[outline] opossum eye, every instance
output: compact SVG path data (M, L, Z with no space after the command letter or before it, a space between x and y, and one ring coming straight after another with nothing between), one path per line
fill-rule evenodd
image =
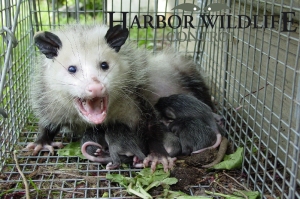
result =
M68 71L71 73L75 73L77 71L77 67L75 66L69 66Z
M104 70L110 69L109 68L109 66L107 62L102 62L100 65L100 67Z

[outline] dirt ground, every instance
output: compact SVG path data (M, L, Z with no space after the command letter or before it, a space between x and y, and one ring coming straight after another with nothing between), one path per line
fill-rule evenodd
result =
M105 178L105 172L98 173L101 168L96 164L86 164L80 165L80 171L74 157L75 164L62 164L58 167L55 163L56 159L52 160L48 158L48 153L44 152L44 158L40 157L31 161L20 159L18 164L23 165L23 170L25 175L31 182L29 185L31 198L45 198L50 194L53 198L57 198L59 192L63 192L63 198L80 198L97 196L101 196L107 192L107 189L111 189L111 193L114 197L131 198L137 198L126 193L126 191L121 189L117 183L109 183ZM201 168L201 166L210 163L217 156L217 149L212 149L202 153L184 157L178 157L175 167L171 170L170 175L178 179L177 183L169 188L174 191L181 191L193 195L205 195L204 190L214 192L226 194L230 194L237 190L243 190L247 189L243 184L245 176L242 175L240 170L222 171L209 170ZM0 189L2 193L1 198L7 199L14 198L24 198L24 187L19 174L16 169L13 169L13 176L5 171L11 172L10 167L6 167L0 177ZM161 194L162 189L159 187L148 191L153 196ZM125 168L121 175L128 176L132 175ZM91 188L88 193L85 192L87 187ZM42 165L34 166L36 161ZM27 156L26 152L24 152L23 156ZM66 161L72 162L72 158ZM63 182L69 180L68 184ZM25 166L26 164L25 160L29 166ZM106 189L102 187L109 187ZM97 188L101 187L98 191ZM11 179L17 179L14 181Z

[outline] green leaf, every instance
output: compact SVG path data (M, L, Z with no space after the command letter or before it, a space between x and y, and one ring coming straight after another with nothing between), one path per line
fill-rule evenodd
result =
M150 168L146 168L142 169L139 173L138 171L138 175L145 177L148 177L152 175L152 172Z
M152 182L149 186L144 189L147 191L151 189L151 188L159 186L161 183L159 181L156 181Z
M255 199L259 198L260 195L258 191L239 191L241 192L249 198L247 199ZM237 192L234 192L235 195L240 196L244 198L244 197L241 193Z
M241 168L243 159L243 147L239 147L236 151L235 153L229 155L225 155L224 159L225 160L213 166L212 168L217 169L225 169L229 170L239 168Z
M111 174L107 173L106 175L106 179L113 181L111 182L116 182L125 187L126 187L131 183L135 183L135 179L134 178L126 177L120 174Z
M139 181L143 186L147 186L153 181L149 179L149 176L148 178L139 176L137 176L137 181Z
M177 199L212 199L212 197L206 196L181 196L177 197Z
M178 180L175 178L169 178L170 173L165 173L162 169L156 170L153 174L149 168L146 168L136 173L135 177L126 177L120 174L106 174L106 178L111 181L119 183L121 186L125 187L127 192L135 195L141 198L146 199L151 199L152 197L148 192L151 188L161 186L163 187L163 192L159 198L174 199L174 198L179 199L212 199L213 196L220 196L229 199L241 199L245 197L241 193L237 192L233 193L236 195L228 195L220 193L205 191L205 193L211 196L190 196L182 192L178 191L169 191L169 185L176 184ZM258 192L244 191L239 191L244 193L249 199L255 199L260 196ZM242 154L244 148L239 148L236 153ZM227 160L231 160L230 156Z
M102 196L102 198L106 198L109 197L109 193L108 192L104 192Z
M170 185L176 184L178 181L176 178L167 178L163 180L162 183Z
M167 197L165 198L170 199L175 199L173 198L180 199L212 199L212 197L208 196L190 196L184 193L185 192L177 191L169 191Z
M152 198L152 196L148 193L147 192L142 186L139 182L140 181L137 181L136 185L137 189L135 190L142 194L147 198Z
M82 155L81 150L80 142L72 142L70 143L63 148L58 150L57 152L59 156L76 156L82 159L87 159Z
M209 194L215 196L220 196L227 199L242 199L246 198L244 197L245 194L248 198L249 199L255 199L259 197L260 196L259 192L255 191L241 191L237 192L239 191L234 192L235 195L230 195L219 193L207 191L204 192L207 194ZM243 195L239 192L242 192L244 195Z
M127 192L138 196L144 199L152 199L152 198L147 192L146 196L144 193L141 193L138 191L134 189L140 189L136 186L135 185L133 189L132 187L132 183L130 183L127 189Z

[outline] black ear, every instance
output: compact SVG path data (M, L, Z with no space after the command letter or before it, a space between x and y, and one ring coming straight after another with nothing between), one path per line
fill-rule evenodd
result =
M50 32L44 31L46 32L38 32L34 37L35 44L39 49L47 58L52 59L52 58L57 56L58 54L58 48L59 50L62 46L62 43L58 36Z
M129 32L127 28L124 28L120 25L116 25L108 30L105 36L105 38L107 42L111 48L115 49L116 52L120 52L119 51L121 47L125 42L128 36Z
M175 112L173 108L167 107L165 110L165 116L169 119L175 120L176 118L176 116L174 112Z

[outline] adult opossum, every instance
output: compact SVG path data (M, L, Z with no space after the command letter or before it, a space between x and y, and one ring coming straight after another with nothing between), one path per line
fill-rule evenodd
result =
M43 54L33 73L31 95L32 107L35 114L39 119L40 133L36 141L29 144L26 148L33 148L35 155L43 146L53 152L53 146L62 147L61 143L52 142L55 136L63 126L67 126L76 133L83 133L86 129L100 124L104 126L115 125L115 129L121 128L120 133L126 128L135 133L139 129L146 129L147 123L143 120L152 114L154 105L160 97L178 93L184 93L193 95L211 107L213 107L208 89L192 61L188 61L177 53L171 50L165 50L158 55L152 55L147 51L138 49L129 43L124 43L128 35L128 30L119 25L109 28L103 25L73 25L49 32L39 32L34 36L35 43ZM152 138L147 138L148 143L153 143Z
M145 77L140 70L137 70L140 66L145 64L147 55L144 51L138 51L130 45L125 45L123 50L119 52L128 35L128 30L120 26L116 26L110 29L103 25L93 26L73 25L51 32L39 32L34 36L35 43L40 50L45 56L41 56L39 62L36 66L33 74L31 90L31 98L33 111L39 119L40 134L35 143L30 143L26 148L34 148L34 155L44 146L53 152L53 146L62 146L57 143L53 143L54 136L58 133L62 126L67 126L76 133L83 133L87 127L94 126L98 124L112 124L117 122L125 125L133 131L137 128L138 124L142 117L140 98L137 93L138 87L144 84Z

